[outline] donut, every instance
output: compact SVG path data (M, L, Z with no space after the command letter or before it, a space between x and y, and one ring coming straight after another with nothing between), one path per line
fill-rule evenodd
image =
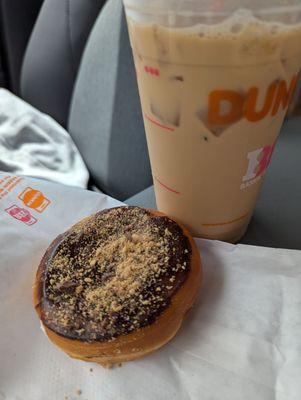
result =
M194 304L202 281L202 271L199 251L192 237L186 228L171 218L157 211L134 207L125 206L104 210L84 219L59 236L51 243L39 265L33 288L34 306L39 317L44 331L50 340L71 357L90 362L95 362L107 367L143 357L160 348L171 340L179 329L186 314Z

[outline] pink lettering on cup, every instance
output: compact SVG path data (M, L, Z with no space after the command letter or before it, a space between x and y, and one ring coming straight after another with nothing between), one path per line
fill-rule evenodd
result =
M247 155L248 162L248 166L246 174L243 178L243 182L240 189L244 189L250 186L255 183L263 176L267 169L270 163L271 159L275 147L275 143L274 145L268 146L255 150L251 152Z

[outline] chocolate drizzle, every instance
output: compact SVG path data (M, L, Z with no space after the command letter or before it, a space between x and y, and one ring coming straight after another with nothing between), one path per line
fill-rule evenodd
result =
M115 340L118 336L128 334L153 323L156 319L169 305L172 297L185 281L190 268L191 248L189 241L177 224L166 217L153 216L146 210L136 207L120 207L98 213L81 222L59 237L48 250L39 268L44 268L40 278L40 304L42 312L41 317L44 324L49 328L66 337L90 342Z

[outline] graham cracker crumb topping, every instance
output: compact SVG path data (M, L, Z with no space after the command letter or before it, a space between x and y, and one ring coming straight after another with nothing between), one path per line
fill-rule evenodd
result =
M42 317L43 323L53 330L67 337L88 341L115 340L119 335L127 334L150 324L164 311L169 304L173 295L185 281L190 267L191 249L189 241L177 224L166 217L154 217L146 210L135 207L120 207L98 213L76 225L64 234L55 248L48 256L43 285Z

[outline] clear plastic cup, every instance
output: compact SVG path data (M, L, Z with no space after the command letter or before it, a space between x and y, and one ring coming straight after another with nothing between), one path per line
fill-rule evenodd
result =
M279 132L294 97L301 64L301 1L210 0L124 0L135 64L154 182L158 209L182 221L196 236L214 239L236 242L244 235L252 215L265 173L269 165Z

